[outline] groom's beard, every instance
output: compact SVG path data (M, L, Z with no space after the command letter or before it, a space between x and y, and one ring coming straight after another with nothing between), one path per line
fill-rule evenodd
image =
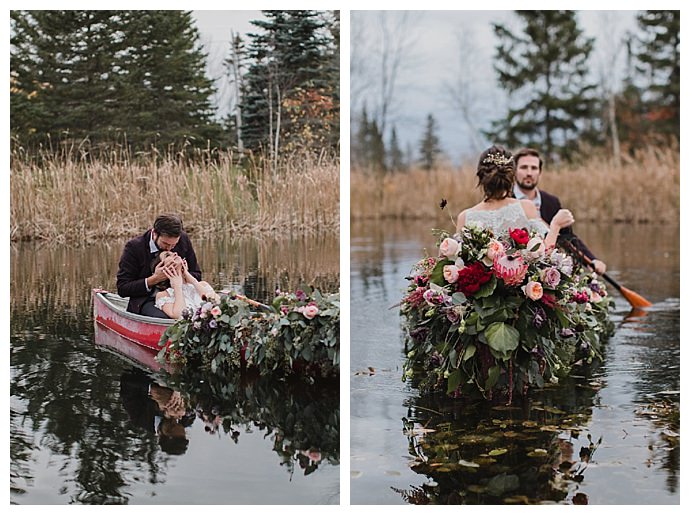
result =
M532 190L536 188L539 181L533 180L529 182L521 181L517 181L518 186L522 189L525 190Z

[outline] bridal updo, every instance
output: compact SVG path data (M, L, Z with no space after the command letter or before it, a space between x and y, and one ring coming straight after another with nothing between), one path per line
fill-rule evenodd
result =
M510 196L512 190L514 179L515 162L511 153L501 146L495 145L481 153L477 169L478 185L482 187L484 191L485 200L500 200Z

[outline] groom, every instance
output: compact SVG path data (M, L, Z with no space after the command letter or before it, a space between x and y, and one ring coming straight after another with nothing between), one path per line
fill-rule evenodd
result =
M201 274L191 242L183 229L180 217L173 214L162 214L156 218L152 228L142 235L127 242L120 259L117 275L117 293L122 297L129 297L127 311L142 315L160 318L168 318L166 314L155 306L155 285L165 281L168 277L164 274L162 261L152 272L150 262L162 251L173 251L186 260L189 271L197 280L201 280Z
M513 189L514 196L518 199L529 199L534 203L542 218L548 225L561 207L560 200L556 196L537 188L542 171L543 162L538 152L531 148L523 148L513 154L515 165L515 183ZM596 258L583 242L575 236L570 227L562 229L562 234L572 237L571 242L585 255L591 260L597 274L601 275L606 272L606 263Z

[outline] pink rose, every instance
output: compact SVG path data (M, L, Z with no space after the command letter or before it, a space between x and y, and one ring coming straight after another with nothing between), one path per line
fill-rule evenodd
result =
M302 312L306 319L313 319L319 312L319 308L315 305L311 305L311 304L304 307Z
M453 257L457 256L460 250L460 243L456 240L452 238L445 238L441 243L439 247L439 255L445 257Z
M218 317L222 313L221 309L217 306L214 306L211 310L211 315L215 316L213 317Z
M499 240L492 239L489 243L487 250L487 256L493 261L494 258L505 251L503 244Z
M553 289L559 284L561 279L561 275L557 268L552 267L542 271L540 275L542 280L548 287Z
M457 266L453 265L445 265L443 268L443 274L444 278L447 282L452 284L456 282L459 276L459 270L460 270Z
M590 298L591 302L597 303L601 301L602 299L602 297L597 292L593 291L592 290Z
M502 243L497 240L493 239L488 243L486 254L482 260L486 266L491 267L496 256L498 256L504 253L505 249Z
M543 293L543 289L542 285L538 282L534 281L530 281L522 288L525 295L529 298L534 301L538 300L542 297Z

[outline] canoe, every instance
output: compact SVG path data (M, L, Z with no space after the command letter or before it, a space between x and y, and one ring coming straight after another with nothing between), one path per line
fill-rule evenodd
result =
M128 340L144 347L157 351L161 348L158 343L165 330L175 323L175 319L163 319L131 313L126 310L129 299L101 289L92 289L94 324L103 326L113 331Z
M158 351L135 343L103 325L95 323L95 341L96 347L104 351L117 356L131 365L148 372L157 372L161 370L169 370L172 368L168 365L159 363L156 358Z

